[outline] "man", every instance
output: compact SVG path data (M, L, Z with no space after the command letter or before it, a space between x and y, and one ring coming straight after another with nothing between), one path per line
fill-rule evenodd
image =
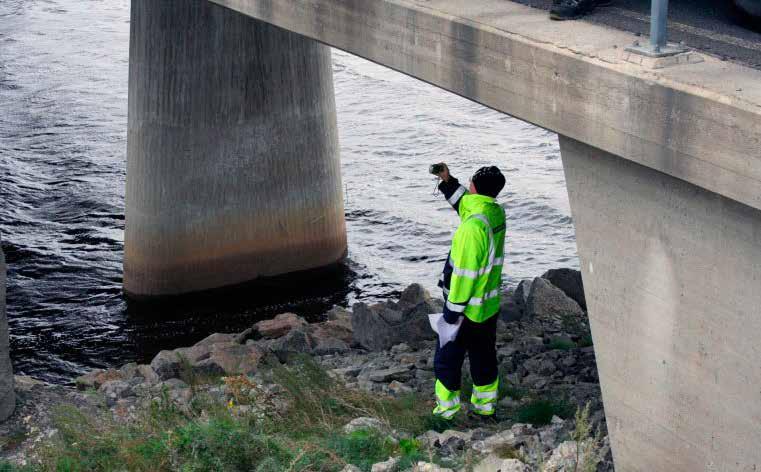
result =
M605 6L610 5L611 0L553 0L550 10L550 18L558 21L576 19L593 11L596 6Z
M436 405L433 414L449 420L460 410L461 369L466 353L469 357L473 389L470 412L483 417L493 417L497 399L499 380L495 345L498 314L500 306L500 290L505 238L505 212L495 199L505 185L505 178L497 167L482 167L472 176L468 192L450 173L445 164L439 176L442 180L438 188L460 216L461 222L454 236L450 253L439 282L445 297L444 318L450 324L462 323L455 340L437 348L434 360Z

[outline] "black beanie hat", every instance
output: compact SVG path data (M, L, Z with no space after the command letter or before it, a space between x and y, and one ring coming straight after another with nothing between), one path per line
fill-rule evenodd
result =
M506 180L504 176L496 166L490 166L478 169L472 177L472 183L475 185L476 191L480 194L495 198L505 186Z

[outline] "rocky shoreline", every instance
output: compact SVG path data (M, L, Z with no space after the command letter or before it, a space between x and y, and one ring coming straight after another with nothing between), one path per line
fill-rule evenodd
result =
M433 298L416 283L405 290L398 301L368 305L360 302L349 310L335 306L321 323L309 323L294 313L285 313L259 323L240 333L214 333L193 346L161 352L147 365L128 364L117 369L97 370L75 380L77 389L50 385L17 376L18 410L10 420L0 425L0 437L11 438L0 444L0 457L19 465L34 464L40 448L58 433L53 417L54 405L71 405L94 416L106 412L116 423L132 423L146 406L166 400L181 410L189 410L200 391L219 405L227 405L239 415L255 413L265 400L272 409L286 408L278 396L279 386L271 382L266 372L274 365L287 365L305 357L315 362L329 376L350 390L398 398L411 396L433 402L433 354L436 342L425 315L441 311L443 301ZM485 471L613 471L581 278L577 271L561 269L522 282L504 295L497 345L503 387L496 419L488 424L465 419L409 437L376 417L358 415L343 427L347 435L358 430L375 430L391 441L412 441L425 458L403 469L426 471L466 470ZM400 458L392 456L369 467L374 472L401 470ZM364 470L346 461L344 471ZM252 386L241 393L240 382Z

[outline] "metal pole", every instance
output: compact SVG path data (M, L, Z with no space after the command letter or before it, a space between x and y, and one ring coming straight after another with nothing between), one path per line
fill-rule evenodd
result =
M667 26L668 0L652 0L651 11L651 29L650 40L652 52L660 53L662 48L666 47L667 41Z

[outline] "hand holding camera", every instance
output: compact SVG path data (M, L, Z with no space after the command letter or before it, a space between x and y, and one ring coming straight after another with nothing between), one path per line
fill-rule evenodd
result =
M449 180L450 176L448 167L444 162L440 163L432 164L429 168L429 172L433 175L437 176L445 182Z

